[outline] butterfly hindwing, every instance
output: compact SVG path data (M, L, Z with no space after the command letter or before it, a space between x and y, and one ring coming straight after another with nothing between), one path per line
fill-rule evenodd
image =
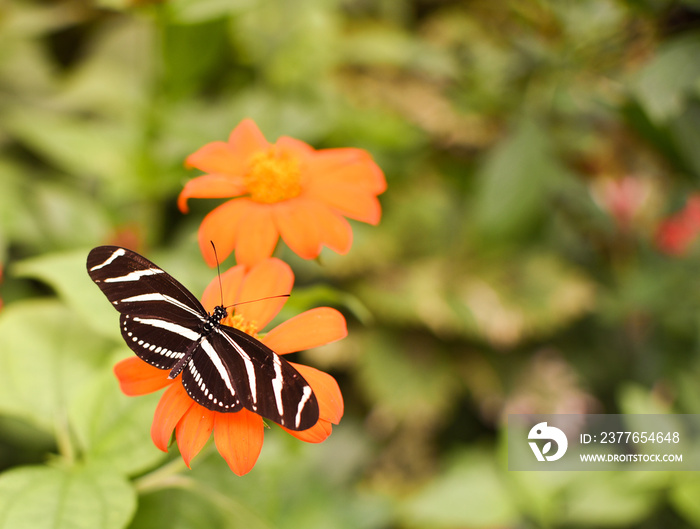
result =
M171 370L171 377L178 374L179 366L183 366L182 383L192 399L208 409L221 412L234 412L245 408L293 430L306 430L318 422L319 408L315 395L306 381L289 363L253 337L237 329L221 325L182 284L151 262L133 251L115 246L101 246L92 250L88 256L87 267L89 275L120 314L121 333L126 343L141 359L158 368Z
M229 410L234 411L244 407L292 430L304 430L314 425L318 421L319 409L315 395L305 380L288 362L251 336L235 328L219 326L201 343L202 351L197 353L189 363L183 374L183 383L189 395L198 403L215 411Z

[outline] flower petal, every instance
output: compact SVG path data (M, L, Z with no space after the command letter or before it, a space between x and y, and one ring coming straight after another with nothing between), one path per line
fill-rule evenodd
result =
M223 175L240 176L245 172L245 165L229 143L221 141L215 141L206 144L193 153L188 156L185 161L185 166L191 168L196 168L208 173L219 173Z
M341 339L347 336L347 328L345 319L341 313L335 309L327 307L319 307L302 313L278 325L267 333L261 341L278 354L286 354L321 346Z
M214 438L217 449L234 473L241 476L249 472L255 464L259 456L263 442L264 430L262 417L245 409L235 413L216 414L214 424Z
M235 154L247 163L252 154L259 151L268 149L270 145L253 120L246 118L239 123L231 133L228 140L229 145Z
M348 253L352 244L352 229L348 221L340 215L323 208L323 220L320 221L321 239L324 245L342 255L344 255Z
M275 221L280 234L287 245L299 256L306 259L314 259L319 255L322 245L326 245L339 253L343 254L349 251L352 241L352 231L348 222L339 215L333 212L324 204L315 200L300 198L275 205Z
M326 420L334 424L338 424L342 417L344 412L344 404L342 394L336 380L330 375L312 367L289 362L302 376L312 388L319 404L319 415L320 419Z
M332 426L330 422L320 418L319 421L312 427L306 430L300 431L293 431L281 426L286 432L302 441L310 443L319 443L325 441L332 432Z
M276 142L274 146L277 151L281 154L282 153L290 154L301 161L306 162L311 157L316 155L317 151L303 141L287 136L281 136Z
M319 255L321 248L321 231L318 211L319 201L298 198L275 204L273 211L277 229L285 242L293 252L305 259L314 259Z
M257 324L258 329L263 329L277 314L286 301L285 297L278 297L260 300L261 298L290 294L294 280L294 275L289 265L276 258L270 258L261 262L252 268L245 277L238 296L233 302L244 302L259 300L253 303L241 304L236 310L246 321Z
M252 206L252 202L246 198L239 198L224 203L207 214L201 223L198 233L199 246L206 263L212 267L216 266L216 258L212 246L213 241L220 261L224 261L234 249L237 241L237 233Z
M184 415L195 403L189 396L180 382L181 378L177 377L172 385L165 391L156 408L151 430L151 436L154 443L160 450L167 452L173 430Z
M214 308L222 303L222 292L223 294L223 303L225 307L234 303L238 300L240 288L245 277L246 268L241 265L237 265L222 273L220 277L215 277L206 288L201 299L203 307L209 312L213 312Z
M185 463L189 469L192 458L197 455L206 443L210 436L214 425L214 417L216 413L207 409L200 405L194 403L187 411L177 425L176 430L176 438L179 449Z
M386 181L383 173L377 164L372 159L371 155L362 149L348 148L338 148L336 149L325 149L315 152L314 156L308 160L305 168L308 173L307 183L311 185L322 184L326 182L331 182L336 185L359 188L371 194L377 195L383 193L386 189Z
M322 202L339 213L347 217L374 225L378 224L381 217L381 206L378 199L373 194L355 186L336 185L329 182L322 185L317 185L307 189L306 196L313 198Z
M247 215L239 224L236 240L236 259L238 264L253 266L259 262L271 256L279 237L279 234L274 223L270 206L258 204L250 201L251 207L247 208ZM220 228L226 231L230 228L225 225Z
M246 188L243 182L242 178L229 176L221 174L207 174L193 179L187 182L178 197L178 207L182 213L187 213L189 210L187 203L188 198L224 198L233 197L246 193Z
M114 366L113 370L119 382L121 390L125 395L132 396L143 395L154 392L172 384L173 380L167 378L169 372L157 368L147 363L134 355L119 362Z

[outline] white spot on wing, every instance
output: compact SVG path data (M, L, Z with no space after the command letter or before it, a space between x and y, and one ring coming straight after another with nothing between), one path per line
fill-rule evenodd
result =
M164 273L164 271L160 269L156 268L150 268L142 270L137 270L123 276L107 278L103 280L106 283L122 282L137 281L143 277L153 275Z
M112 263L116 259L121 256L125 255L126 251L122 248L119 248L113 252L108 259L101 264L95 266L90 269L91 272L102 268Z
M217 330L218 333L228 341L244 361L250 389L253 401L252 405L254 410L257 409L257 387L254 366L249 356L228 334Z
M219 356L209 341L204 337L200 345L212 362L224 383L232 395L235 395L235 391L232 384L229 374L222 362Z
M312 394L312 389L308 386L304 387L304 392L302 398L299 403L295 420L295 424L297 428L299 427L303 410L307 402Z
M161 294L162 293L154 293L142 294L122 299L120 303L156 301L163 301L169 303L198 317L202 321L206 321L206 318L198 311L172 297Z
M199 340L201 335L197 332L193 330L175 323L163 320L152 318L146 318L134 317L133 320L142 324L166 330L172 332L190 340L195 341Z
M284 416L283 409L282 397L283 377L281 369L281 361L279 357L275 355L273 358L273 362L275 373L275 377L272 381L273 392L277 406L278 413L282 419L282 423L284 422L283 417Z

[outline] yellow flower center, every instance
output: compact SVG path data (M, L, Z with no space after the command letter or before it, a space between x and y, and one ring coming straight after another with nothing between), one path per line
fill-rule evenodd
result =
M256 322L250 322L246 320L241 315L237 314L230 314L220 322L223 324L228 326L233 327L246 333L257 339L258 339L257 332L258 328Z
M273 148L253 154L250 160L248 173L244 177L244 181L252 199L258 202L267 203L274 203L293 198L301 194L301 175L298 159L288 154L275 152Z

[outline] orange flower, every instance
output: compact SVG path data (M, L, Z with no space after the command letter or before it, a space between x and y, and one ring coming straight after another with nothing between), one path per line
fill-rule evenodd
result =
M194 402L186 392L181 382L181 375L173 380L167 379L168 371L158 369L134 356L116 364L114 370L123 392L130 396L147 394L167 387L156 409L151 434L154 444L163 451L167 451L173 431L181 454L188 467L213 432L216 447L234 473L244 475L252 469L262 448L264 426L262 417L246 409L231 413L213 412ZM259 339L269 347L281 355L319 346L345 337L347 333L345 319L333 308L323 307L307 311L279 325ZM228 305L243 301L249 301L290 291L293 283L293 274L289 266L280 260L272 258L263 261L248 271L241 265L231 268L221 276L224 304ZM329 375L311 367L292 363L312 388L319 403L320 417L316 425L304 431L286 431L301 440L313 443L322 442L331 434L332 424L338 424L344 411L343 399L336 381ZM234 314L230 314L221 323L236 327L252 335L269 323L285 302L285 298L274 298L240 305ZM221 302L218 279L214 279L205 291L202 300L203 305L209 312Z
M282 137L274 144L269 143L252 120L246 118L233 130L227 142L217 141L208 144L186 158L186 165L197 168L207 173L188 182L178 197L178 205L183 214L188 211L187 202L188 198L219 198L238 197L217 207L204 218L199 230L200 249L209 266L217 265L210 241L213 241L222 261L235 249L237 263L250 266L271 255L280 236L293 251L304 259L316 258L324 245L342 254L350 251L352 232L346 217L373 224L380 222L381 210L377 196L387 188L384 175L368 153L362 149L346 148L315 150L304 142L288 137Z

